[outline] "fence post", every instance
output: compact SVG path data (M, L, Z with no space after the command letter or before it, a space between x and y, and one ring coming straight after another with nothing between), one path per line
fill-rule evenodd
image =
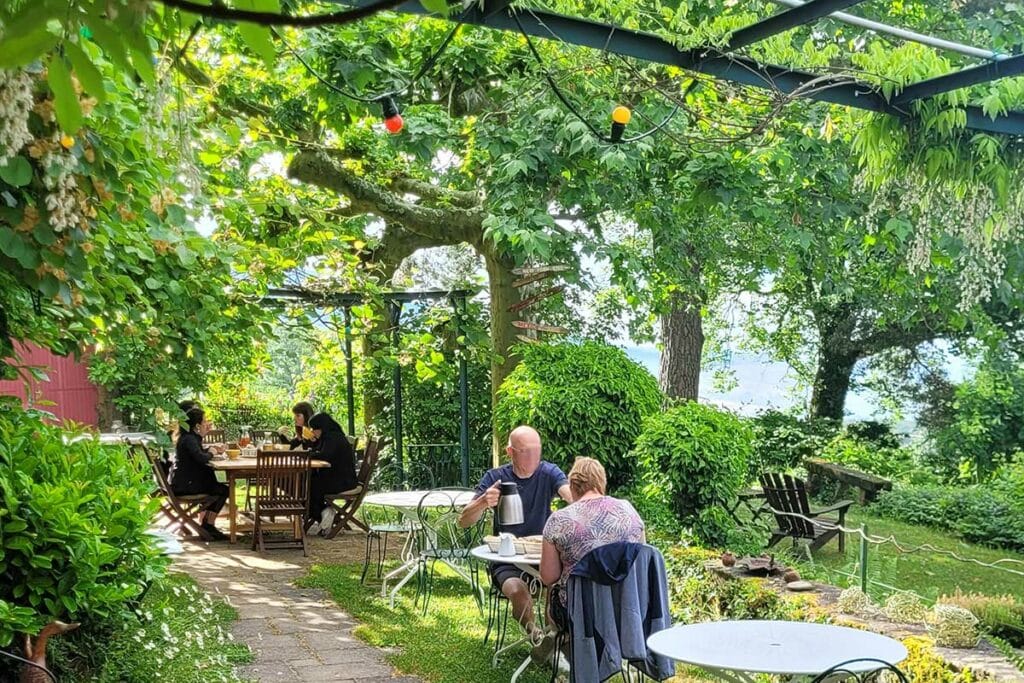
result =
M868 576L867 569L868 557L867 524L862 524L860 531L860 557L859 561L860 575L861 592L867 593L868 587Z

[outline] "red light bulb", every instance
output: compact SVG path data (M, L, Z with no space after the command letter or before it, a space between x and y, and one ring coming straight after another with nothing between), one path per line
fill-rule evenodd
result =
M396 114L384 120L384 124L386 129L392 134L396 134L400 132L405 124L400 114Z
M386 129L393 134L397 134L402 130L404 123L394 99L390 96L384 96L379 100L382 107L382 112Z

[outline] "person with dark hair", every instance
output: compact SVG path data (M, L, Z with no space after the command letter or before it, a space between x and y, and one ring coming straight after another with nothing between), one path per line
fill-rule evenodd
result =
M210 496L211 500L203 509L200 526L211 535L214 540L223 540L227 538L214 524L217 516L227 500L229 491L227 485L217 481L213 469L209 467L213 454L203 446L203 436L210 430L210 423L206 421L204 412L199 406L194 406L186 412L187 430L180 433L175 448L175 455L170 472L170 486L174 493L180 495L190 495L203 494Z
M353 448L342 428L333 418L325 413L319 413L310 420L309 425L313 432L315 440L311 455L312 459L324 460L330 463L330 468L314 469L311 475L309 506L309 519L314 521L308 530L312 534L329 531L334 523L335 509L325 501L325 494L346 493L356 490L359 485L355 467L355 456Z
M279 433L285 441L289 443L292 448L312 448L314 441L310 432L311 428L310 423L314 415L314 411L313 406L308 402L302 401L295 404L292 409L294 421L294 437L289 439L285 427Z

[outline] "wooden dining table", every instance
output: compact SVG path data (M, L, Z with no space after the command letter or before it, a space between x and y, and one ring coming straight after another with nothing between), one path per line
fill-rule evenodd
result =
M250 479L256 476L257 461L256 457L242 457L234 459L215 459L210 462L211 467L217 471L223 471L226 475L227 483L229 490L228 502L229 514L229 543L236 543L238 530L251 530L254 526L250 524L243 526L239 523L236 493L236 482L239 478ZM330 463L323 460L310 460L311 469L321 469L330 467ZM295 449L291 451L276 451L282 453L304 453L308 451Z

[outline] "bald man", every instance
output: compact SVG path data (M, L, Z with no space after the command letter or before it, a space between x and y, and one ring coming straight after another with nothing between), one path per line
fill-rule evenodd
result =
M464 508L459 520L461 526L468 527L476 523L486 510L496 506L500 496L501 482L516 482L523 507L524 523L515 525L500 525L498 518L494 520L494 533L511 533L520 537L542 534L546 522L551 513L551 502L557 495L570 503L572 499L568 479L558 466L541 460L541 439L536 430L528 426L519 426L510 433L506 450L511 463L487 471L476 487L474 500ZM543 635L535 623L532 596L521 571L511 564L495 563L490 565L491 580L511 602L514 615L535 644L539 643Z

